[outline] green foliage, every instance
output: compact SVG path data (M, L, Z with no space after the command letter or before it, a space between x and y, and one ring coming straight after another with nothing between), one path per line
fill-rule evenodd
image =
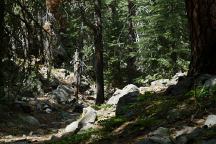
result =
M140 48L140 60L138 63L143 66L142 70L145 74L154 73L158 73L160 70L160 75L167 77L180 70L187 70L184 68L188 66L187 60L189 60L188 35L186 28L186 20L185 5L183 1L172 0L150 1L147 0L144 2L139 1L138 4L140 7L138 11L140 15L138 21L141 19L144 21L138 25L138 31L144 36L140 38L139 44Z
M95 132L94 130L87 130L89 131L85 131L84 133L72 135L72 136L64 138L63 140L55 142L50 142L46 144L80 144L80 142L84 142L90 139L91 137Z
M208 103L211 105L215 103L216 101L216 96L215 98L216 91L216 87L214 87L216 86L212 87L198 86L200 87L196 87L191 90L185 94L187 98L188 97L192 97L195 98L196 101L198 105L206 107L204 106L209 104Z
M96 105L92 106L93 108L97 110L111 108L113 106L109 104L103 104L101 105Z
M141 130L152 127L153 126L160 124L161 120L153 118L149 117L151 118L139 118L133 126L135 128L136 127L140 130Z
M143 95L141 95L136 99L140 102L147 101L148 99L152 99L155 94L154 92L145 92L145 94Z
M201 87L196 87L196 88L189 91L186 95L186 96L191 97L193 96L194 97L198 99L202 99L209 96L210 94L209 88Z
M102 14L104 54L104 66L105 84L109 87L122 87L127 83L132 83L141 84L146 83L147 78L150 81L160 78L169 77L180 70L187 71L189 57L190 57L188 32L187 31L187 20L185 10L185 5L184 1L172 0L141 0L133 1L134 7L130 9L136 13L132 14L128 6L128 1L108 0L102 1ZM39 59L40 64L45 64L49 67L54 65L59 66L63 62L72 69L72 66L68 63L73 59L73 55L76 49L83 53L83 60L86 66L83 73L94 79L95 79L95 55L93 34L95 29L90 25L94 25L95 18L94 15L95 10L92 2L83 0L70 2L66 1L61 4L58 10L59 20L54 14L49 17L56 35L55 37L49 36L42 28L47 15L45 6L45 2L39 1L17 1L10 0L5 1L6 7L4 22L5 31L4 42L6 49L4 50L0 60L7 59L12 59L15 61L21 59L25 62L18 67L25 68L30 67L33 58ZM26 84L25 89L35 89L34 86L27 86ZM131 30L134 34L136 39L131 40ZM133 80L128 80L130 76ZM4 92L0 92L0 94L4 95ZM46 44L50 44L47 48ZM2 87L0 91L4 91Z
M127 119L123 117L115 117L105 120L103 120L98 123L102 126L104 127L102 128L106 131L110 131L116 128L121 125L125 122L127 121Z

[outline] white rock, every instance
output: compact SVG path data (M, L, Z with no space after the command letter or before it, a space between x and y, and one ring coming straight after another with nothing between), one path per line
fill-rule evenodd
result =
M89 123L87 124L80 129L80 132L86 131L87 130L92 129L96 126L93 124Z
M140 86L139 91L141 94L145 94L146 92L150 92L154 90L150 87L141 87Z
M212 127L216 125L216 115L209 115L206 120L204 125L209 126L207 127Z
M46 107L45 112L49 114L50 113L53 111L49 108L47 108Z
M184 128L178 131L176 131L175 137L179 137L179 136L187 134L191 134L196 128L197 127L193 127L185 126L186 127L182 127Z
M64 133L70 133L74 132L79 129L86 130L93 127L94 126L93 123L95 122L97 115L96 111L92 108L90 107L85 108L83 109L83 113L81 117L81 118L74 122L73 122L67 126L66 127L64 131Z
M216 76L213 76L205 82L204 86L206 87L210 87L210 88L215 86L216 84Z
M114 96L118 95L123 91L120 89L116 89L116 90L113 95Z
M166 84L171 80L167 79L161 79L159 80L158 80L151 82L151 86L163 87L167 85Z
M139 88L136 86L132 84L130 84L128 85L121 90L117 90L112 97L108 100L107 104L114 105L116 105L121 97L122 97L128 94L128 93L132 93L132 95L138 95L139 93Z
M96 109L95 111L93 108L89 107L86 108L84 108L83 111L82 118L81 116L80 123L83 125L85 125L89 123L94 123L96 119L97 115Z
M161 144L170 144L172 143L170 139L169 133L169 129L168 128L160 127L158 129L149 134L149 140L154 143Z
M176 73L175 76L171 77L173 78L171 79L178 80L179 77L186 76L187 74L187 72L184 72L184 73L180 71L181 72Z
M71 133L76 131L79 127L79 121L74 121L76 122L73 122L67 126L66 127L64 131L66 133Z

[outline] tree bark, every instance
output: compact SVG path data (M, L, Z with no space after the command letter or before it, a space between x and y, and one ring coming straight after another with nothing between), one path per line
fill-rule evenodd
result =
M201 74L216 74L216 55L215 57L216 51L216 0L186 0L187 11L189 20L191 37L191 51L192 57L188 75L191 76L195 76Z
M101 7L101 0L96 0L94 1L95 13L95 21L94 38L95 52L96 60L95 58L95 63L96 87L96 96L97 94L96 100L96 104L102 104L104 101L104 85L103 68L103 50L102 27Z
M89 21L86 16L85 11L82 5L79 2L80 12L83 21L93 32L94 37L95 55L95 68L96 86L96 104L100 104L104 103L104 80L103 71L104 67L103 62L103 36L102 31L103 33L102 25L101 6L101 0L94 0L95 18L94 24Z

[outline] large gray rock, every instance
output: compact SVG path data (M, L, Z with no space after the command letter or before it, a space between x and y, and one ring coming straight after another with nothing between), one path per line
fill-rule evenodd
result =
M208 89L210 94L213 95L215 93L216 87L216 76L211 76L211 78L209 78L209 79L205 81L204 85L205 86L203 87Z
M186 127L181 131L180 130L177 134L180 136L176 137L175 143L178 144L189 144L189 143L197 140L202 135L203 131L204 130L200 128Z
M113 95L113 99L111 99L113 103L111 104L115 104L115 102L117 102L116 109L116 115L122 115L128 117L132 116L134 113L134 109L130 109L129 107L132 103L133 104L137 102L137 99L139 95L139 91L138 87L137 87L134 85L129 85L125 87L118 95L114 96Z
M193 132L196 128L197 127L193 127L185 126L186 127L182 127L184 128L178 131L176 131L175 137L179 137L180 136L189 134L193 133Z
M31 126L35 126L36 127L40 126L40 124L39 119L38 121L35 117L31 116L25 116L21 115L19 116L21 120Z
M74 121L76 122L73 122L67 126L66 127L64 131L66 133L72 133L76 131L77 129L78 131L79 125L79 121Z
M184 73L180 71L181 72L176 73L172 78L173 80L178 81L178 80L180 77L184 77L188 74L185 72Z
M172 140L171 142L169 134L169 129L161 127L159 128L153 132L148 135L148 138L146 138L137 143L138 144L172 144Z
M97 117L97 113L96 110L92 109L94 108L88 107L86 108L84 108L83 111L82 117L80 121L80 122L82 125L83 126L87 125L89 123L94 123L95 122Z
M150 138L149 136L150 141L155 142L153 143L164 144L171 144L172 142L170 139L169 133L169 129L167 128L161 127L159 128L153 132L151 133L150 134Z
M136 86L132 84L130 84L128 85L121 90L117 90L112 97L108 100L107 104L116 105L118 104L120 98L125 96L129 94L131 97L139 95L139 88Z
M117 104L116 109L116 115L119 116L124 116L129 117L133 115L134 115L134 114L136 110L129 107L132 105L136 103L138 99L138 95L139 96L137 92L137 94L135 93L129 93L127 94L122 97L121 96Z
M207 127L212 127L216 125L216 115L209 115L206 120L204 125L209 126Z
M153 143L160 144L172 144L172 142L169 137L153 136L149 138L151 142L152 141Z
M169 87L168 89L167 87L166 93L173 96L177 96L182 97L182 95L183 95L189 91L193 85L194 80L193 77L187 77L181 80L179 80L177 84Z
M204 86L210 88L215 86L216 84L216 76L211 76L210 78L205 81Z
M56 90L53 91L51 95L52 97L53 98L60 103L64 103L72 101L71 98L72 98L71 95L73 95L75 90L73 89L75 88L65 85L59 85Z
M168 79L161 79L159 80L158 80L151 82L151 86L157 86L162 87L166 87L170 80Z
M153 92L154 91L152 87L141 87L139 88L140 94L145 94L147 92Z
M92 108L90 107L85 108L83 109L83 113L81 117L81 118L76 121L73 122L67 126L66 127L64 130L64 133L74 133L79 131L82 130L82 131L87 130L94 127L94 125L93 125L96 120L97 116L97 115L96 111Z
M169 136L169 129L168 128L160 127L158 129L150 133L151 136L156 136L154 135L163 136Z

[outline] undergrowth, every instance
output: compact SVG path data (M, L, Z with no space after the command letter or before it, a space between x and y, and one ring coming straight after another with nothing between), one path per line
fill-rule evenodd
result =
M147 93L138 97L137 102L130 105L124 110L128 111L131 109L135 109L133 116L129 117L119 116L110 118L106 120L100 121L97 123L103 128L96 130L92 131L88 131L82 134L77 134L70 137L64 140L60 143L55 143L57 144L72 143L76 144L77 143L83 143L87 141L91 143L100 143L102 144L111 143L120 139L128 139L132 137L136 137L139 133L145 134L162 126L169 127L171 123L175 123L179 121L190 119L192 115L194 115L198 112L202 112L206 107L215 103L214 98L215 100L215 96L211 95L205 91L195 90L202 94L199 96L194 96L194 91L192 90L186 94L186 99L180 101L175 97L152 93ZM99 109L112 107L109 105L102 105L100 106L96 106L93 108ZM215 135L214 132L209 131L209 136ZM114 132L119 129L119 128L123 128L119 133ZM179 114L175 117L174 113L178 113ZM175 118L170 118L173 116ZM196 103L199 102L199 105ZM168 116L171 115L171 117Z

